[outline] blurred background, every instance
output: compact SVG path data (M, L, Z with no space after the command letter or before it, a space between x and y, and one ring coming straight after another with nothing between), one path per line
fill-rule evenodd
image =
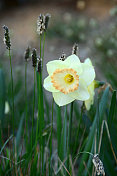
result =
M13 61L15 74L24 72L23 66L24 64L24 52L28 45L32 48L34 47L38 50L38 36L36 32L36 24L37 18L40 13L51 13L51 18L47 34L45 52L45 63L53 59L58 59L63 51L67 55L71 54L72 47L75 42L79 44L79 55L83 61L86 57L90 57L96 67L97 74L97 78L100 79L108 80L113 86L117 86L116 74L117 58L116 60L117 46L117 25L116 20L117 10L116 6L117 4L117 0L57 0L20 0L0 0L0 63L7 71L9 66L8 62L9 62L6 56L5 47L3 43L3 32L2 27L4 24L8 26L10 30L11 39L12 43ZM29 68L29 75L31 76L32 74ZM44 73L44 77L47 75L46 70Z

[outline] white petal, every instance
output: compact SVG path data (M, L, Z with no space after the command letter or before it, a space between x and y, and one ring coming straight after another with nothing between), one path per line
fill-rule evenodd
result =
M88 99L89 99L90 95L89 96L88 87L87 89L86 85L83 80L79 80L79 86L77 90L73 92L72 91L69 95L74 98L78 100L84 101Z
M59 92L59 90L55 89L52 84L51 81L51 79L49 75L48 77L44 79L44 85L43 85L45 89L51 92Z
M92 62L91 62L90 58L85 59L85 62L83 63L90 64L88 65L92 66Z
M94 89L95 82L93 81L88 87L89 95L90 93L90 98L87 100L85 102L86 109L89 110L91 106L92 104L93 106L95 92Z
M8 114L10 110L9 104L6 100L5 105L5 114Z
M64 62L65 63L67 68L71 68L77 71L78 75L81 74L82 70L81 63L78 57L74 54L72 55L68 57L67 56L67 60L66 58Z
M71 97L70 98L69 94L65 94L61 92L53 92L53 96L54 100L55 101L57 105L62 106L63 106L70 103L76 99Z
M83 70L81 76L80 74L80 78L84 80L87 85L87 86L91 84L91 83L95 78L95 71L93 67L93 66L90 65L86 63L82 63L82 68Z
M55 60L51 61L46 64L47 66L47 71L49 74L53 74L53 72L57 69L62 69L66 68L64 62L65 61L58 60Z
M79 63L80 63L80 61L78 57L74 54L72 55L71 55L66 58L64 62L68 64Z

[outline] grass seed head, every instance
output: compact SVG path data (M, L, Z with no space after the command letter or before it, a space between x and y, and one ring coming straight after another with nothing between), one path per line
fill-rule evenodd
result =
M93 157L92 161L96 169L97 175L101 175L99 174L105 175L104 167L102 162L99 158L98 154L95 154Z
M35 47L32 52L32 66L35 67L37 66L37 55Z
M66 57L66 54L63 52L59 59L60 60L64 61Z
M50 14L46 14L45 17L45 30L47 30L48 26L49 20L51 16Z
M37 68L37 72L41 73L42 67L42 59L40 57L38 60Z
M44 33L45 27L45 16L41 14L40 15L37 20L37 33L40 35L42 35L43 31Z
M5 44L7 49L10 50L11 46L10 38L9 34L9 30L7 26L4 25L3 27L4 31L4 39L3 40Z
M78 44L75 43L73 46L72 50L72 54L73 54L77 55L78 49Z
M29 60L30 56L30 47L28 46L25 52L25 61L27 62Z

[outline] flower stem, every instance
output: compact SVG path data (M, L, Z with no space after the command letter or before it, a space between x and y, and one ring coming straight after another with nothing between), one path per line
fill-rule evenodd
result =
M42 70L43 72L43 68L44 56L44 52L45 44L46 32L44 32L44 34L43 45L43 49L42 53L43 51L42 56Z
M33 108L32 121L32 128L31 141L31 148L33 148L33 132L34 120L35 106L35 66L34 69L34 91L33 104Z
M13 79L12 67L11 56L11 52L9 48L9 56L10 62L11 76L11 84L12 98L12 116L13 130L13 136L15 132L14 121L14 92Z
M42 42L42 35L40 35L40 59L42 55L41 54Z
M68 171L69 169L69 159L70 149L71 139L72 129L72 125L73 111L73 106L74 102L72 102L71 105L70 114L69 123L68 136L68 142L67 151L67 155L68 161L67 159L68 163L67 161Z
M77 141L79 133L80 127L81 122L83 114L83 108L84 102L81 108L81 113L78 126L77 130L75 143L74 148L73 152L74 151L75 153L77 146ZM74 155L74 154L73 153L73 155Z
M36 73L37 83L37 94L38 100L37 98L38 102L38 114L37 121L36 134L36 144L37 146L37 142L39 135L40 134L38 134L40 129L39 128L39 123L40 109L40 93L39 92L40 88L39 83L40 85L40 80L39 82L40 77L39 72ZM41 57L41 40L42 38L40 34L40 36L40 59Z
M26 130L26 146L28 146L28 117L27 104L27 62L25 62L25 116Z
M53 130L53 114L54 102L54 98L52 101L52 119L51 126L51 130L50 143L50 153L49 166L49 170L50 176L52 174L51 171L51 163L52 149L52 144Z

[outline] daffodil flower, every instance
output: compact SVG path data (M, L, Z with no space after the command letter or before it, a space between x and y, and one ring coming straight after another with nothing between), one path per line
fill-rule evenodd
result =
M88 91L90 95L89 99L87 100L85 100L85 106L87 110L90 110L91 105L93 105L94 101L95 90L94 92L95 88L95 79L88 87ZM90 59L88 59L90 58L86 59L84 63L89 64L91 67L92 65L92 63Z
M84 101L89 99L90 97L89 90L88 92L88 87L93 81L95 77L95 72L93 66L85 62L86 63L81 63L79 59L76 55L75 56L74 54L68 57L67 57L65 61L57 60L51 61L47 63L47 70L49 75L44 81L44 88L49 91L52 92L54 100L59 106L63 106L70 103L76 99L77 100L79 100Z

